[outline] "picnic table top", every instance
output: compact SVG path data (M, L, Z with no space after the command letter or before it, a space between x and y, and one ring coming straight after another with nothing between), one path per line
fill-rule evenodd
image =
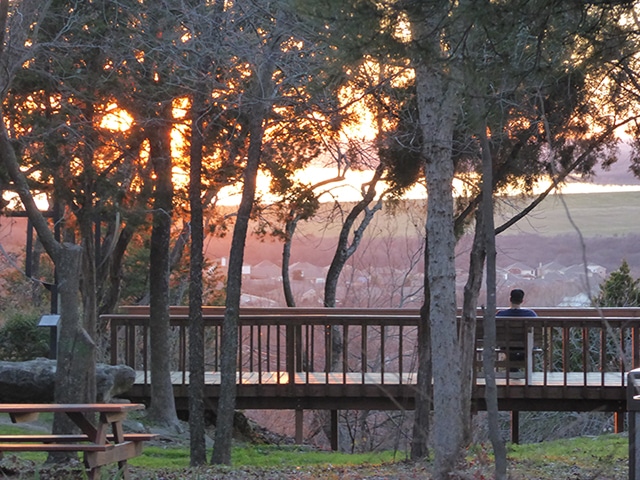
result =
M145 408L144 404L126 403L89 403L67 404L58 404L54 403L50 404L45 403L35 404L31 404L11 403L13 404L0 403L0 413L26 413L39 412L43 413L48 412L74 412L89 413L93 412L114 413L142 410Z

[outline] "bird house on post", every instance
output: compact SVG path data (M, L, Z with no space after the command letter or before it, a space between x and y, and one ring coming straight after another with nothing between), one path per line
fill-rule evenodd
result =
M38 324L39 327L46 327L50 329L49 348L49 358L53 359L57 359L58 332L58 327L60 319L60 315L54 314L48 314L41 317Z

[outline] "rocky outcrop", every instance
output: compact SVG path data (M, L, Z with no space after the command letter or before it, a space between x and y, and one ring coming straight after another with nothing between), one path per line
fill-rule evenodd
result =
M56 366L56 361L42 358L21 362L12 362L0 361L0 403L50 403L54 401L54 393ZM135 382L135 371L130 367L123 365L113 365L99 364L96 367L97 402L108 402L113 398L127 392Z

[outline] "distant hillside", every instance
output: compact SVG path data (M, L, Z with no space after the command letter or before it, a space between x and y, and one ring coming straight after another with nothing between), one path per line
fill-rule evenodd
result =
M621 192L615 193L581 194L563 195L564 202L557 196L550 196L529 216L499 236L497 240L499 267L519 262L535 266L555 261L568 266L582 261L581 235L586 243L588 261L605 266L608 271L617 268L625 257L635 274L640 277L640 225L640 192ZM359 255L378 265L384 258L406 256L419 245L424 222L424 201L413 201L410 208L400 209L393 213L388 210L378 213L363 241ZM320 222L301 222L292 250L292 262L305 261L321 266L328 266L333 255L338 231L337 223L330 227ZM251 266L266 258L279 265L281 261L282 245L280 240L251 238L248 242L244 261ZM501 201L497 209L497 224L505 220L525 205L523 199L512 199ZM222 239L208 239L207 244L207 256L213 259L228 256L230 236ZM463 238L458 246L457 265L464 270L468 262L468 250L471 238ZM580 231L580 236L572 224L572 220Z
M498 237L499 263L506 264L519 261L535 265L556 260L568 265L580 261L582 255L579 236L572 223L578 227L587 244L589 260L604 265L609 269L618 267L622 258L626 258L632 269L640 274L640 207L640 192L608 193L563 195L563 201L557 196L550 196L529 216ZM377 261L384 257L405 255L419 245L424 223L424 200L406 201L403 207L393 211L388 208L378 213L363 242L361 255ZM331 261L338 231L337 222L329 226L320 221L301 222L292 250L292 262L305 261L324 266ZM0 244L6 252L22 253L25 243L26 219L0 217ZM252 236L248 243L245 255L245 264L255 264L266 258L279 265L282 251L281 241L270 238L262 241ZM207 256L213 260L228 257L231 234L224 238L208 238L205 243ZM509 217L525 205L523 200L510 198L500 201L497 206L497 225ZM462 266L467 261L465 252L468 240L463 239L459 248L458 261Z
M531 214L503 234L512 235L527 233L545 236L553 236L577 233L576 226L582 235L589 237L596 236L614 236L632 234L640 234L640 224L637 220L640 216L640 192L626 192L587 194L553 195L544 200ZM524 200L518 200L510 198L497 202L496 226L512 216L526 204Z

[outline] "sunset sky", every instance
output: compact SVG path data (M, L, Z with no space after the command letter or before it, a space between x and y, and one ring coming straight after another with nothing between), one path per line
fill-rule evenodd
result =
M595 169L595 176L587 181L583 181L575 178L569 181L562 189L562 193L568 194L581 193L598 193L632 191L640 191L640 179L636 178L629 170L629 158L630 152L628 147L621 149L620 158L611 168L605 171L600 166ZM331 188L331 192L322 196L321 201L332 201L337 198L343 201L357 201L361 199L360 190L361 185L369 180L372 172L361 172L349 171L345 181ZM316 167L310 167L301 173L301 178L311 179L315 182L325 178L330 178L336 175L336 169ZM221 198L219 204L224 205L235 205L239 202L241 193L239 189L228 188ZM275 198L268 194L268 178L261 172L258 182L259 190L265 203ZM413 199L418 198L424 198L426 191L422 185L417 185L404 197ZM540 182L536 191L540 192L548 188L549 182Z

